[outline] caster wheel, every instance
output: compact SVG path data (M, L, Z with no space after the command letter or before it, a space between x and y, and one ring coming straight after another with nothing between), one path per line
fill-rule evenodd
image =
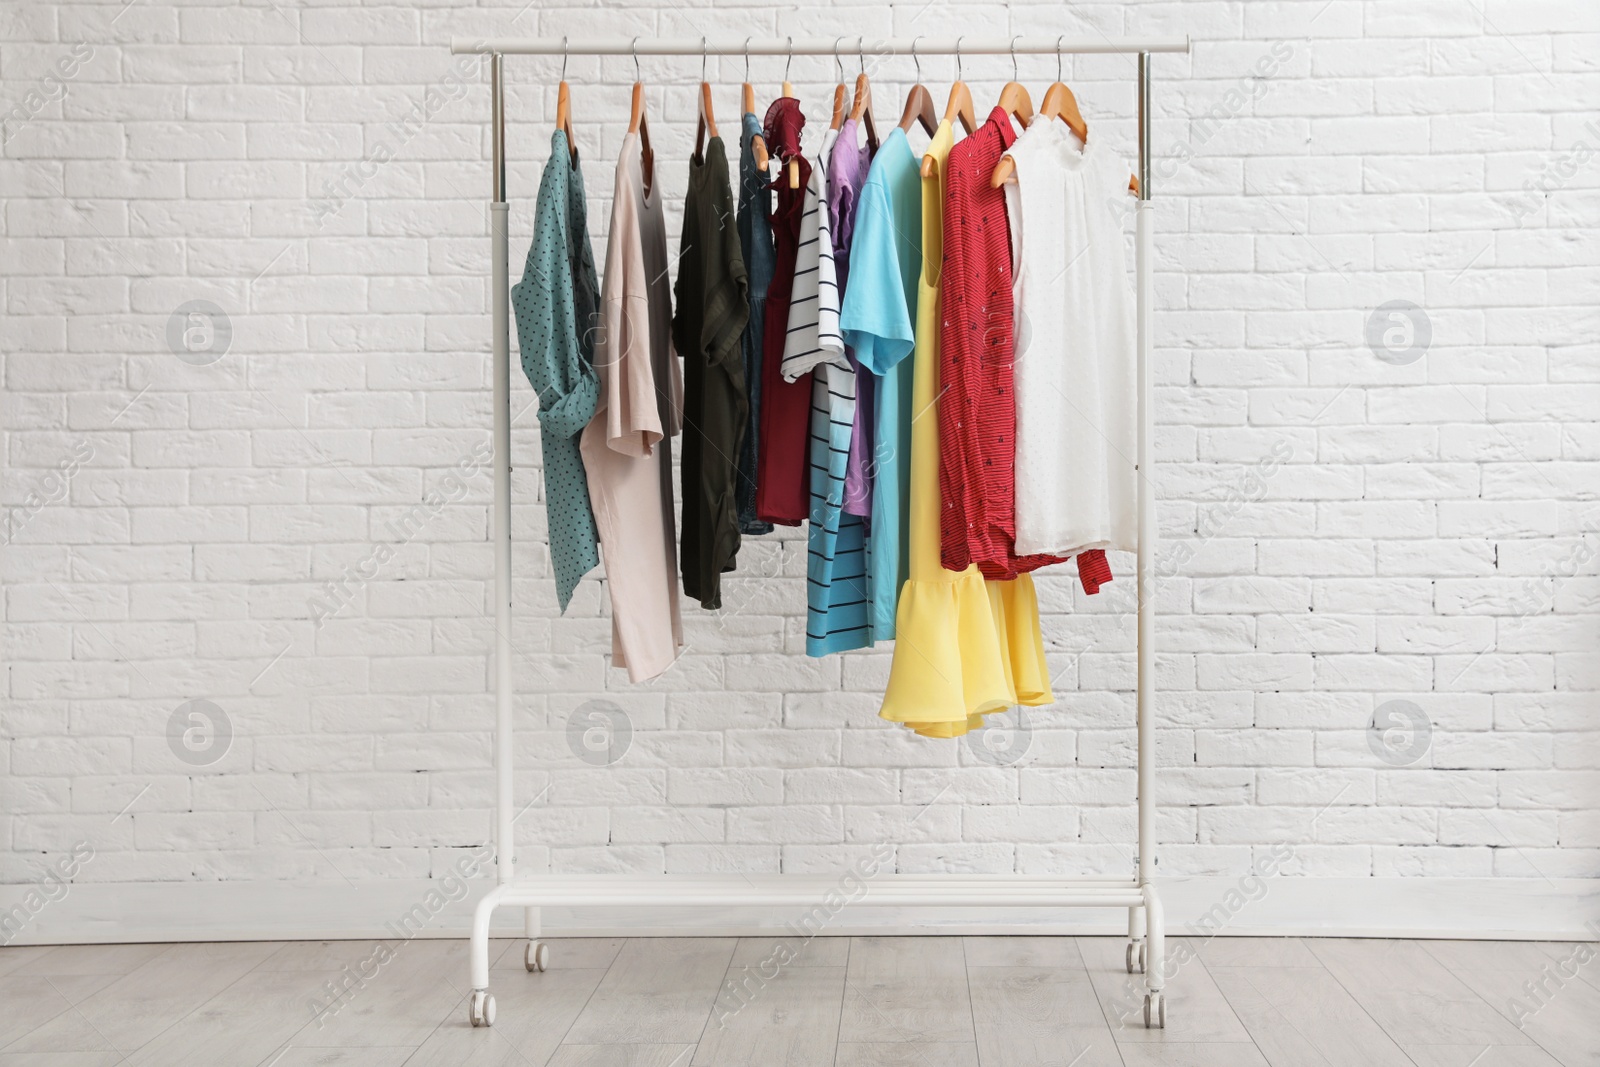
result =
M531 941L526 944L524 957L525 969L529 972L545 972L548 968L550 952L548 943L541 941Z
M469 1003L469 1018L473 1027L487 1027L492 1026L495 1018L495 1000L493 995L483 990L476 990L471 995Z
M1127 946L1125 957L1125 965L1128 973L1143 973L1146 968L1146 953L1145 942L1141 941L1130 941Z
M1146 993L1144 1004L1144 1020L1146 1028L1165 1028L1165 1000L1161 991Z

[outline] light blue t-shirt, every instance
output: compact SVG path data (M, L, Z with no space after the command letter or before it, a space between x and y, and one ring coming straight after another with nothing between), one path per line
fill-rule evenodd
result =
M841 310L841 329L863 370L874 375L874 481L870 538L867 545L867 578L872 640L893 639L899 592L908 575L908 535L910 440L913 360L907 358L914 350L918 284L921 267L921 182L917 161L902 130L896 128L885 139L871 165L856 212L849 267L849 284Z

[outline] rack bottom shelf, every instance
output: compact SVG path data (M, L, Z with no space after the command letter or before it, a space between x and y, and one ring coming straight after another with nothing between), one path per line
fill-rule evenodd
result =
M540 908L547 906L718 906L767 905L822 909L841 899L852 906L919 907L1117 907L1129 910L1127 972L1145 974L1144 1025L1151 1028L1165 1027L1166 1007L1163 991L1164 921L1156 886L1125 879L1034 876L874 875L850 882L837 875L727 875L636 877L569 875L526 876L498 885L476 904L471 935L469 1019L474 1027L494 1025L495 1001L488 988L488 941L495 908L523 907L525 936L524 964L529 972L544 972L550 961L549 945L540 940Z

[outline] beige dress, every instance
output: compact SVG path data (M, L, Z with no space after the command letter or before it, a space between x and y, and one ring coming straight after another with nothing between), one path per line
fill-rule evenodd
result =
M671 438L680 432L683 395L682 372L669 335L672 314L666 232L658 184L645 194L638 135L630 132L621 144L606 254L601 304L601 329L594 348L601 395L596 414L583 431L580 445L599 534L613 620L613 660L636 683L652 679L670 667L683 643L679 605L672 477Z

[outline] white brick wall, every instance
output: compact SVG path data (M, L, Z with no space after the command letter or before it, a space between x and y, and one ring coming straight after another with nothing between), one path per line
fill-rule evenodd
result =
M1322 0L1061 5L618 6L143 3L7 4L0 12L6 143L0 163L0 356L3 360L5 699L0 757L0 882L28 882L80 839L95 849L80 877L98 881L421 877L489 835L488 476L471 465L488 429L487 92L477 61L447 55L451 35L652 35L1190 33L1192 57L1158 57L1158 457L1162 559L1158 664L1164 872L1226 874L1275 841L1296 845L1290 875L1600 876L1600 620L1600 160L1600 7L1576 0L1427 4ZM918 740L875 719L887 651L812 661L803 657L804 546L795 533L746 543L721 619L686 605L690 651L658 684L631 689L605 662L610 633L596 579L557 617L548 569L531 390L515 369L516 623L522 861L538 869L835 871L871 841L895 841L901 870L1127 871L1132 863L1131 559L1104 596L1085 599L1067 574L1040 577L1058 704L1029 714L1030 734L976 745ZM520 275L560 60L507 60L513 277ZM597 254L603 254L612 160L626 123L630 60L570 61ZM646 59L659 172L671 205L684 188L699 60ZM1065 64L1096 136L1132 147L1132 59L1088 56ZM188 300L214 301L232 324L226 355L196 367L168 346L169 317ZM1392 299L1419 304L1432 344L1413 362L1380 359L1365 341L1369 315ZM1400 698L1422 709L1432 734L1406 766L1378 759L1368 741L1375 708ZM174 713L197 697L224 709L232 741L194 755L165 736ZM600 699L619 710L631 734L619 761L583 746ZM791 74L816 122L833 79L831 60L797 58ZM725 131L733 131L742 58L712 58ZM967 58L966 75L984 105L1011 71L1006 58ZM892 121L913 63L875 63L880 107ZM1023 57L1023 79L1038 92L1055 74L1050 58ZM940 101L954 64L928 57L923 75ZM755 61L760 92L775 93L778 65Z

